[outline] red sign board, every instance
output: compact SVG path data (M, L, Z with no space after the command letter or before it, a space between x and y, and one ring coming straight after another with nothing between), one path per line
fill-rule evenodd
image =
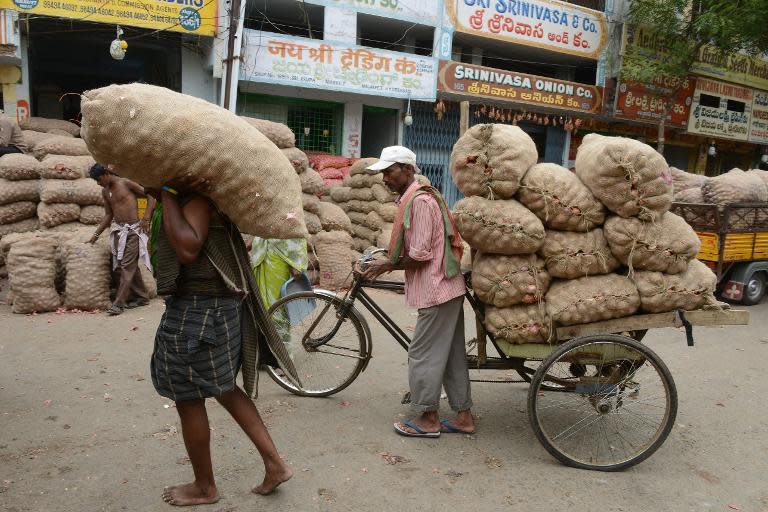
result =
M595 86L560 80L451 61L440 61L438 80L438 91L508 102L530 104L557 109L586 112L597 112L601 107L601 90Z
M669 101L676 84L661 80L655 80L652 86L631 82L621 82L618 87L616 104L615 117L638 121L659 122L665 103ZM667 115L666 124L678 127L687 127L692 99L695 89L695 78L689 77L680 86L667 108Z

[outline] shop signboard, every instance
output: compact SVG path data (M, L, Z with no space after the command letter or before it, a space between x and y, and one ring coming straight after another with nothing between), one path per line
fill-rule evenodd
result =
M633 82L621 82L618 87L615 112L615 117L625 119L658 123L666 103L667 105L666 125L683 128L687 126L693 96L695 89L695 80L692 76L678 84L673 80L660 78L655 80L651 86Z
M753 90L735 85L698 77L693 98L688 126L688 131L692 133L745 141L749 138L751 112L753 101Z
M607 41L607 21L604 13L557 0L446 0L447 12L457 31L505 41L593 59L598 58Z
M438 91L500 101L536 105L542 107L594 113L601 109L601 92L599 87L560 80L451 61L440 61Z
M441 23L443 9L442 0L305 0L309 3L333 7L349 8L356 11L380 16L408 21L415 21L421 24L435 26Z
M749 136L749 141L754 143L763 144L768 144L768 92L762 91L754 91L754 95L752 104L751 121Z
M217 0L186 0L178 1L154 0L0 0L0 8L16 10L21 13L74 19L80 21L87 21L138 27L159 30L167 30L205 36L214 36L216 32L217 18Z
M281 84L300 87L337 90L361 94L434 101L436 96L437 60L433 58L357 46L268 33L246 28L240 79L246 81Z

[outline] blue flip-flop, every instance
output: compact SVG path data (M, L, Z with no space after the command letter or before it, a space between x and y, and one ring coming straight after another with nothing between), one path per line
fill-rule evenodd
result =
M442 425L441 430L442 433L456 433L460 434L471 435L475 434L475 431L470 432L459 429L453 426L448 419L444 419L440 421L441 425Z
M414 437L437 438L440 436L440 431L436 432L428 432L424 431L419 427L411 420L402 422L400 422L404 425L414 430L416 432L410 432L403 429L399 427L399 423L395 423L394 426L395 431L400 435L408 437Z

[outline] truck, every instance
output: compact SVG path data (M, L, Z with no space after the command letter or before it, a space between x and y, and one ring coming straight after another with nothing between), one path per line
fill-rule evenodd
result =
M728 301L751 305L759 303L765 294L768 280L768 203L738 203L727 205L680 203L675 202L670 210L685 219L695 230L701 241L701 247L697 257L717 274L717 294Z

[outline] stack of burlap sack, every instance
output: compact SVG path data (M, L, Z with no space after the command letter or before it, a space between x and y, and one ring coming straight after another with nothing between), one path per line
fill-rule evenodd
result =
M12 233L32 231L38 228L37 211L40 193L39 188L39 179L43 167L32 155L18 154L8 154L0 157L0 237Z
M737 203L759 203L768 202L768 172L757 169L746 171L736 168L716 177L710 177L689 173L675 168L671 168L674 190L674 201L683 203L714 204L721 206Z
M454 213L461 236L475 251L471 279L475 294L485 305L486 328L496 337L501 348L520 343L544 343L552 340L554 326L587 323L632 315L639 310L651 313L680 309L695 309L714 302L715 275L695 258L701 242L685 220L667 211L672 203L672 180L665 160L647 145L630 139L587 135L578 151L575 174L555 164L537 164L537 149L528 135L516 126L490 124L473 126L454 146L451 161L452 178L466 197L455 204Z

